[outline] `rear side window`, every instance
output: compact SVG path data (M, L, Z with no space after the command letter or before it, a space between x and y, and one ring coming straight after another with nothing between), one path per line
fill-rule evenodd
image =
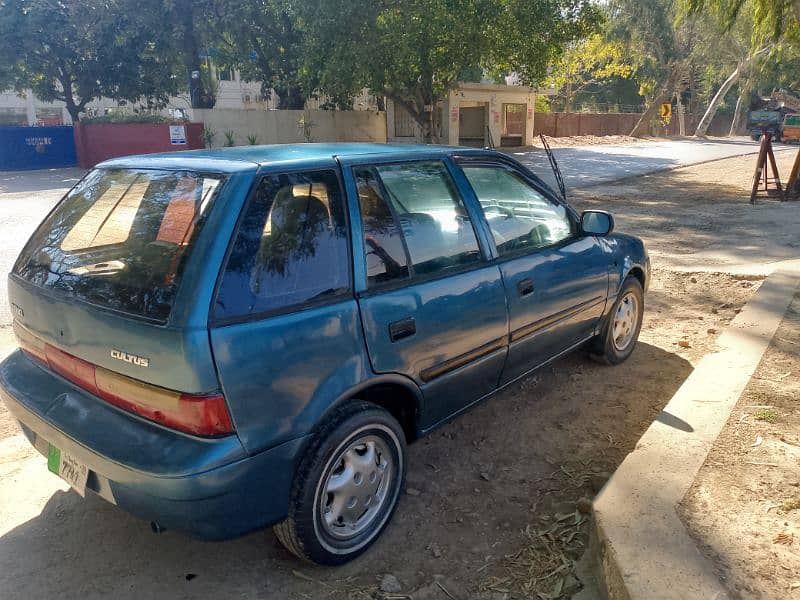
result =
M357 169L356 173L364 230L364 237L369 283L375 284L385 280L406 277L405 257L401 251L403 241L411 267L411 276L430 276L478 263L481 259L477 239L469 216L444 165L436 160L389 165Z
M32 283L96 305L162 322L168 318L184 263L201 228L211 203L222 183L222 177L181 171L98 169L91 172L56 208L34 234L22 252L14 268L14 274Z
M367 267L368 285L374 285L395 280L400 280L409 278L408 258L397 217L392 211L382 192L377 173L373 167L355 169L356 179L363 225L364 243Z
M248 203L222 276L215 304L214 317L219 320L278 311L345 293L350 289L346 226L341 188L335 170L313 172L284 174L264 177L258 184L254 195Z

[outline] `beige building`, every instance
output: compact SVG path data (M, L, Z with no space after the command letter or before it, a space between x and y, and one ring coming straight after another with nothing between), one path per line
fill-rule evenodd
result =
M460 82L439 107L441 114L440 143L455 145L480 147L491 146L529 146L533 140L534 105L537 92L534 88L523 86ZM387 99L387 131L389 142L414 142L423 141L422 130L411 115Z

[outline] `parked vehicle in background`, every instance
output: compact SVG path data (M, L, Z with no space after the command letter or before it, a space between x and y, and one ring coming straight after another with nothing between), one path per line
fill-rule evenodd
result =
M640 329L651 267L641 239L613 232L612 216L596 209L579 214L521 164L495 151L433 146L351 144L304 144L244 147L113 159L92 170L55 208L26 244L8 280L15 330L21 348L0 365L0 393L31 443L48 458L48 467L83 495L87 490L152 523L154 530L176 529L207 539L225 539L274 524L278 539L298 557L323 564L339 564L356 557L378 538L397 506L408 466L406 445L547 362L582 346L608 365L621 363L632 354Z
M785 137L784 126L786 118L800 112L800 95L791 90L781 89L775 89L769 97L757 97L751 104L747 124L748 131L752 139L756 141L760 140L762 133L766 131L771 134L773 141L780 141Z
M787 114L784 118L782 129L782 140L787 143L796 142L800 142L800 115L794 114Z
M782 133L783 112L779 110L753 110L748 113L747 127L751 138L755 141L759 141L764 133L769 133L772 137L773 141L781 141Z

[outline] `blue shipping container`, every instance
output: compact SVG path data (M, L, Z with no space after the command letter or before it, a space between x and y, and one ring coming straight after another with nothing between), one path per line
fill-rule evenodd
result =
M76 151L72 126L18 127L11 127L1 126L0 131L0 170L23 170L55 168L76 166L77 162Z

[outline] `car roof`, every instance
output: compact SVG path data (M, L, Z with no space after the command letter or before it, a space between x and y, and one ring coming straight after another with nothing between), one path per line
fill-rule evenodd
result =
M298 143L294 144L279 144L181 151L129 156L111 159L100 163L98 167L143 168L185 168L206 171L237 172L275 163L321 161L331 161L338 157L365 155L391 155L400 158L417 153L449 155L456 151L475 152L476 149L453 146L418 144L350 143Z

